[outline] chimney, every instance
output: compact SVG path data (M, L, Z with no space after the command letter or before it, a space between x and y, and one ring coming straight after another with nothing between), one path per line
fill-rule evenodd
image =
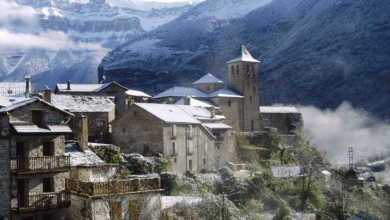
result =
M80 150L84 151L89 150L88 145L88 117L82 114L81 114L78 119L79 119L79 124L78 129L79 127L78 138L78 145Z
M211 113L212 118L215 118L215 107L213 107Z
M25 97L28 98L29 98L30 94L30 76L25 76L26 88L25 93Z
M184 105L191 105L191 100L190 96L187 95L184 99Z
M43 99L45 101L49 103L51 103L51 91L52 91L47 85L44 90Z
M69 80L67 83L67 90L71 90L70 85L71 85L71 81Z

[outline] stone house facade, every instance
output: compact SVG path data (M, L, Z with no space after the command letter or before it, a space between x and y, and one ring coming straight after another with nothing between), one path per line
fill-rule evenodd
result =
M76 143L69 143L66 147L66 155L70 156L71 169L66 178L66 188L67 192L71 193L72 203L70 208L66 210L65 218L70 220L87 218L93 220L126 219L159 219L161 210L161 201L160 192L162 191L160 178L158 175L152 176L131 176L127 178L118 179L115 175L117 166L105 164L99 157L87 148L82 149Z
M0 157L3 167L0 177L4 179L2 190L0 193L1 198L0 203L0 217L11 219L20 219L27 217L34 219L64 219L58 210L69 207L70 203L70 194L65 192L65 173L69 171L69 157L64 156L65 150L65 139L72 131L66 123L74 115L38 98L32 98L1 109L0 110L1 129L0 144L2 153Z
M287 117L291 117L295 120L293 121L298 121L300 120L302 116L295 107L289 107L265 106L261 106L260 108L261 130L268 130L272 127L276 128L278 129L278 133L287 133L293 131L291 130L290 130L287 124Z
M59 95L53 94L51 98L52 104L53 104L62 109L72 113L76 116L69 122L70 128L74 131L73 136L71 139L76 140L78 139L78 133L79 119L81 114L88 117L88 142L95 142L110 143L112 129L110 124L115 118L115 105L108 96L90 96L68 95Z
M122 151L126 153L138 153L147 156L152 156L159 152L165 157L170 158L172 165L171 170L180 173L184 173L188 170L198 172L202 169L214 166L220 166L228 162L229 148L232 152L232 146L227 144L224 138L226 135L226 141L231 133L227 132L231 127L222 123L220 118L212 117L212 113L205 108L186 105L168 105L144 103L137 103L132 106L123 114L112 122L113 130L113 144L120 146ZM213 130L210 130L210 124L214 124ZM218 134L217 138L214 134Z

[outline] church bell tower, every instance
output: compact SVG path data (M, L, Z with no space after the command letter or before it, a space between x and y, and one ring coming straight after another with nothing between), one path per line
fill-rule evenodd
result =
M239 49L231 61L227 62L228 66L228 70L229 88L234 91L244 96L242 104L239 108L238 114L243 114L239 117L243 122L243 131L260 131L259 104L259 94L258 71L258 65L260 62L252 57L243 44L242 43Z

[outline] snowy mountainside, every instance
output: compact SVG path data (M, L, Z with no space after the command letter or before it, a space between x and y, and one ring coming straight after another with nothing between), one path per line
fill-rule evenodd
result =
M50 46L55 43L49 36L58 35L64 40L72 43L72 45L95 45L92 47L80 48L75 51L73 47L59 46L57 50L50 47L41 46L40 48L11 48L0 50L0 78L4 81L19 81L24 80L24 75L30 75L33 82L38 83L41 89L46 85L54 89L56 83L63 83L68 80L66 76L72 75L75 83L97 82L97 68L100 61L103 57L102 53L106 53L110 50L125 42L141 35L176 18L193 6L189 5L181 7L144 11L131 8L123 8L104 3L104 1L92 1L85 4L81 4L75 0L14 0L19 4L13 5L16 9L25 7L33 11L37 26L31 27L32 31L30 31L32 35L47 37L51 42ZM83 76L77 77L73 77L74 70L76 66L80 67L82 63L89 66L81 68L85 71L75 71ZM48 74L57 79L64 79L61 81L53 82L44 77L38 77L41 73ZM92 71L95 77L90 77ZM66 73L72 69L73 73ZM13 30L8 30L14 34ZM0 21L0 29L2 24Z
M189 85L208 72L227 82L227 61L231 60L242 41L255 59L259 59L260 80L260 105L267 105L275 103L313 105L322 109L329 108L334 109L345 100L351 102L354 107L365 110L383 118L390 118L387 105L390 101L390 44L389 40L390 32L389 24L390 20L390 2L382 0L372 2L361 0L276 0L250 11L242 17L231 17L213 16L201 10L206 4L217 5L222 14L226 14L230 9L224 9L224 5L234 4L237 11L241 9L234 0L213 0L200 3L185 13L177 19L120 46L108 54L99 66L99 78L106 77L108 81L116 81L126 86L143 90L151 94L155 94L176 85Z

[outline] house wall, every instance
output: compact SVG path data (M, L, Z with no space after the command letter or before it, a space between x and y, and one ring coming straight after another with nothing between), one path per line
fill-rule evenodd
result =
M108 143L110 142L111 130L111 126L109 123L115 119L115 108L114 108L109 112L82 112L84 113L76 112L72 112L75 116L70 122L69 124L71 128L74 133L74 139L78 141L78 136L79 130L78 126L79 122L79 116L82 114L88 117L88 135L92 142L94 141L92 140L99 140L101 137L103 143ZM104 127L99 127L98 125L98 121L104 121L105 125Z
M11 207L10 205L11 197L10 193L11 187L11 178L10 167L9 140L4 138L5 139L0 139L0 167L1 165L0 174L0 217L5 217L9 218L10 216Z
M196 88L205 93L209 94L215 92L217 90L222 89L224 88L224 84L222 83L203 83L201 84L196 84L195 83L194 88ZM207 87L209 88L207 91Z
M11 116L10 121L21 121L32 122L32 110L45 109L44 116L44 121L47 122L64 122L64 118L65 114L57 110L58 111L53 111L52 107L42 103L42 102L37 101L35 102L17 109L11 111Z
M263 123L262 124L262 130L269 125L270 128L271 127L277 128L279 133L283 133L288 132L288 129L285 122L286 118L289 114L293 115L293 117L298 118L299 118L301 114L299 113L260 113L260 117ZM268 123L264 123L264 120L269 120L269 124Z
M244 110L243 106L244 100L241 98L218 97L213 97L215 98L211 98L211 101L217 104L220 108L222 112L222 114L227 118L223 120L225 121L223 122L233 127L231 130L238 132L239 131L243 131L244 129ZM230 107L229 105L229 100L231 103Z
M139 215L139 219L152 220L156 220L161 218L161 198L160 193L139 193L141 194L119 195L114 195L106 197L102 199L91 200L91 212L90 210L92 220L110 220L110 205L114 202L121 202L122 206L122 219L126 220L130 220L130 210L129 212L130 201L138 200L139 208L140 212Z
M13 136L11 140L11 156L12 158L16 158L16 146L17 142L24 142L26 157L42 157L43 155L43 142L53 142L54 144L54 156L63 156L65 153L65 135L56 134L54 135L41 135L27 136L29 135L23 136Z
M162 121L135 105L133 105L118 119L113 122L112 125L113 132L112 133L112 140L113 144L121 148L124 153L137 153L146 155L151 153L158 152L163 152L163 145L164 147L163 138L163 132Z

